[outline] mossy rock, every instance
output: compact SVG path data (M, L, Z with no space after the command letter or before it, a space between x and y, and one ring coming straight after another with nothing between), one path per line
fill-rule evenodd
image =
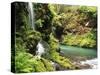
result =
M53 52L51 56L52 56L52 60L60 65L61 65L61 67L68 69L75 69L75 67L69 59L59 55L59 53L55 52L56 53Z

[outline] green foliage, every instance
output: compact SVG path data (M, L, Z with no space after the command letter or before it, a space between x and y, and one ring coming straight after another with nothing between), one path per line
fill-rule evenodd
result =
M47 4L43 4L37 3L39 4L34 4L34 11L36 15L35 16L35 22L36 30L40 32L42 36L42 39L46 41L50 40L49 39L49 36L52 30L51 26L52 28L52 23L53 13L50 6Z
M31 60L34 60L33 64L35 68L35 71L38 72L53 71L54 71L54 67L53 66L50 62L49 60L43 58L39 59L36 57L34 57L36 58Z
M21 43L22 39L18 38L16 38L16 42L15 47L16 50L15 51L16 54L22 52L26 52L27 50L25 47L25 45L22 41Z
M53 16L56 16L57 14L55 11L55 7L51 4L49 4L48 7Z
M20 2L22 3L17 3L15 4L16 8L16 31L15 36L16 34L15 42L16 40L15 49L16 49L14 53L14 49L12 47L12 59L16 58L12 62L12 66L16 65L15 66L16 73L20 73L39 72L51 71L55 71L55 69L53 65L52 66L51 61L55 62L65 69L75 69L75 65L67 58L63 56L60 55L59 48L59 42L63 43L63 44L75 46L84 47L96 48L96 41L97 39L96 35L97 28L96 30L97 24L96 25L97 17L97 11L95 7L77 6L70 6L55 4L45 4L37 3L39 4L34 4L35 22L35 30L32 29L30 24L29 23L29 16L28 18L29 13L27 7L28 4L26 3ZM50 49L48 48L47 49L40 59L36 56L36 47L38 43L41 39L47 42L48 44L48 46L46 47L50 46ZM15 52L15 56L14 56L14 54ZM15 64L13 63L15 62Z
M49 60L42 58L42 60L41 60L45 66L46 70L49 71L54 71L55 70L53 66Z
M45 72L46 70L45 66L44 65L41 61L42 60L36 59L34 62L34 66L36 70L36 72Z
M22 32L23 30L24 29L20 29L24 27L27 29L30 29L31 28L31 24L30 26L28 19L29 17L28 16L27 3L19 2L21 3L17 2L15 3L14 4L15 8L16 12L15 10L16 14L15 12L16 17L15 15L16 23L16 31Z
M43 24L44 20L38 19L35 24L36 24L37 28L42 27L43 27Z
M28 40L31 44L33 40L34 43L39 41L41 38L41 34L38 32L34 30L27 30L29 31L25 31L23 39L24 39L24 41L28 42ZM23 35L22 34L22 36L23 36Z
M19 52L17 56L15 56L15 67L16 73L18 73L25 72L23 73L28 72L33 72L34 71L33 64L28 60L32 59L32 55L28 53L23 52Z
M56 40L52 33L51 32L50 37L49 44L51 48L51 50L54 50L54 48L56 52L56 48L57 49L59 44L57 38Z
M96 28L97 24L97 7L91 7L93 6L90 7L82 6L79 8L79 12L82 14L83 13L85 15L87 15L88 22L89 20L90 22L91 25L89 25Z
M69 20L70 16L69 18L70 14L68 17L66 14L63 13L54 17L52 22L54 26L58 27L56 26L62 26L66 25L68 20Z
M75 65L73 65L71 61L67 58L59 55L59 53L55 52L52 52L51 54L53 62L54 61L60 65L64 68L69 69L75 69Z
M70 60L62 56L61 57L57 51L58 47L58 42L51 33L49 43L51 50L50 51L51 59L56 62L63 67L67 69L67 68L70 69L74 69L75 67L70 61Z
M15 56L15 63L16 61L15 65L16 73L20 73L24 72L22 73L36 72L41 72L50 71L54 71L54 67L53 66L50 62L50 61L43 58L39 59L37 58L39 57L36 57L28 53L24 52L20 52L16 54L18 55Z
M91 17L96 18L97 12L97 8L95 7L91 7L81 6L79 9L81 13L89 14Z
M38 42L41 38L41 34L38 32L34 30L28 29L29 30L25 30L21 33L17 32L17 34L15 34L19 37L16 37L16 41L18 41L15 43L19 42L19 46L20 46L24 45L28 52L30 52L30 53L35 55L36 47L36 46ZM24 27L24 29L25 29L25 28ZM20 43L21 43L21 44L20 45ZM20 48L19 49L20 51Z
M15 63L16 61L15 65L15 69L16 73L22 73L37 72L41 72L50 71L54 71L54 67L53 66L49 60L43 58L39 59L39 58L32 55L32 54L26 52L30 49L28 48L26 48L26 43L22 41L22 44L21 42L21 38L16 38L17 43L16 41L16 48L15 46L16 51L15 54L16 52L15 59ZM28 36L29 38L27 39L28 41L30 37L31 38L33 38Z
M65 36L64 37L63 43L64 43L68 45L78 46L83 47L88 47L92 48L96 47L96 39L94 38L96 38L95 34L94 34L90 32L86 33L82 35L79 35L75 34L77 35L69 34Z

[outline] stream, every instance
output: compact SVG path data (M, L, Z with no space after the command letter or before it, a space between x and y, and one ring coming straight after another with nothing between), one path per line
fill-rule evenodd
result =
M60 44L59 48L60 46L60 55L64 56L68 58L76 65L79 65L77 66L84 69L85 68L97 68L97 50L96 49L92 49L77 47L72 46L62 45ZM49 45L44 41L40 41L37 46L37 50L36 53L39 58L41 58L41 56L44 52L45 54L45 51L49 50ZM34 12L33 5L30 1L28 4L29 14L29 23L33 29L34 30L35 29L34 20Z
M72 46L62 45L60 45L60 53L61 55L66 57L70 59L74 64L82 69L92 69L90 68L95 69L97 68L97 50L95 49L84 48Z

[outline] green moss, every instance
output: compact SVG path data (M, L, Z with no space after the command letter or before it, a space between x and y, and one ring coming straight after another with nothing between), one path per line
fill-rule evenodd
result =
M74 69L75 67L71 62L70 60L62 56L61 57L57 51L58 47L58 45L59 45L57 40L56 40L52 34L50 36L50 40L49 41L51 42L49 42L51 50L50 51L51 59L63 67L67 69L67 68L70 69Z
M44 64L48 72L49 71L54 71L55 70L53 66L50 61L51 60L49 60L42 58L42 60L41 60Z
M69 69L75 69L75 67L69 59L59 55L59 53L55 52L54 52L50 55L52 56L52 60L59 64L60 65L64 68Z
M42 61L41 63L41 60L37 59L33 62L35 63L33 64L36 72L43 72L47 71Z
M40 59L36 57L32 57L34 56L28 53L23 52L23 53L20 52L16 57L15 55L15 60L16 58L15 63L16 61L15 65L16 69L16 73L21 73L21 72L25 73L34 72L41 72L50 71L54 71L54 68L50 61L43 58Z

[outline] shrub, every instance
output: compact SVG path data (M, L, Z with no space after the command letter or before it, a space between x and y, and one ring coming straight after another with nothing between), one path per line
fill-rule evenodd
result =
M94 48L96 45L96 37L94 33L90 32L89 32L87 33L86 33L82 35L77 35L79 34L73 35L74 34L69 34L63 37L63 41L61 41L67 45L70 45L83 47L87 47Z

